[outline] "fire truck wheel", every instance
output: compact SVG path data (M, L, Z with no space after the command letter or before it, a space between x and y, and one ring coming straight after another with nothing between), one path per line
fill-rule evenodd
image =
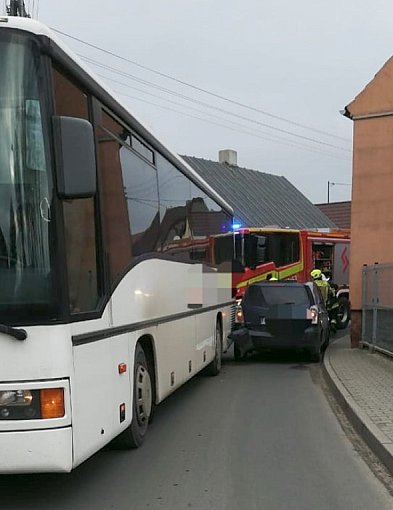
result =
M339 306L339 308L337 316L337 328L340 329L345 329L347 326L349 322L350 318L350 305L349 301L346 296L342 296L338 298Z

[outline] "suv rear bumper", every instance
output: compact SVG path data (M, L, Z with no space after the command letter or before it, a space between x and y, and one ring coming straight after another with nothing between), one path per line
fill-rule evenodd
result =
M281 336L283 337L273 336L267 332L251 330L243 328L232 333L235 344L242 355L252 351L261 351L267 349L305 349L318 350L321 345L321 341L319 327L311 326L306 329L302 335L296 336Z

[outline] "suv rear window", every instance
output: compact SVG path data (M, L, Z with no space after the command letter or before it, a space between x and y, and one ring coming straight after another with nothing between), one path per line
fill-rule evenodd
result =
M245 297L245 302L250 305L259 306L264 306L288 304L301 305L310 305L310 298L309 294L304 286L294 286L290 285L286 286L278 286L274 285L268 286L250 286Z

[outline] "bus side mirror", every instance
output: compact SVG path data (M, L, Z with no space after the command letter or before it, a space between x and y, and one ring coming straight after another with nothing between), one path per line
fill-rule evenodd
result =
M53 116L54 145L57 179L57 188L60 198L69 199L86 198L93 197L96 193L96 160L94 139L94 135L92 125L86 120L77 118L60 116Z

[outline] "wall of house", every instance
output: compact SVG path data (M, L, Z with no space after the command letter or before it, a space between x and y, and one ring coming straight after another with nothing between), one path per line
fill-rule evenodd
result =
M354 122L354 150L353 173L351 247L351 265L350 282L352 307L354 311L352 338L354 346L358 343L360 334L360 313L355 312L361 310L362 296L362 265L367 264L393 262L393 196L393 116L387 116L378 118L359 120Z
M351 261L350 278L352 313L351 341L353 346L357 346L361 336L362 273L363 264L385 263L393 262L393 200L393 57L386 62L360 94L347 106L348 115L354 120L352 201L351 222Z

